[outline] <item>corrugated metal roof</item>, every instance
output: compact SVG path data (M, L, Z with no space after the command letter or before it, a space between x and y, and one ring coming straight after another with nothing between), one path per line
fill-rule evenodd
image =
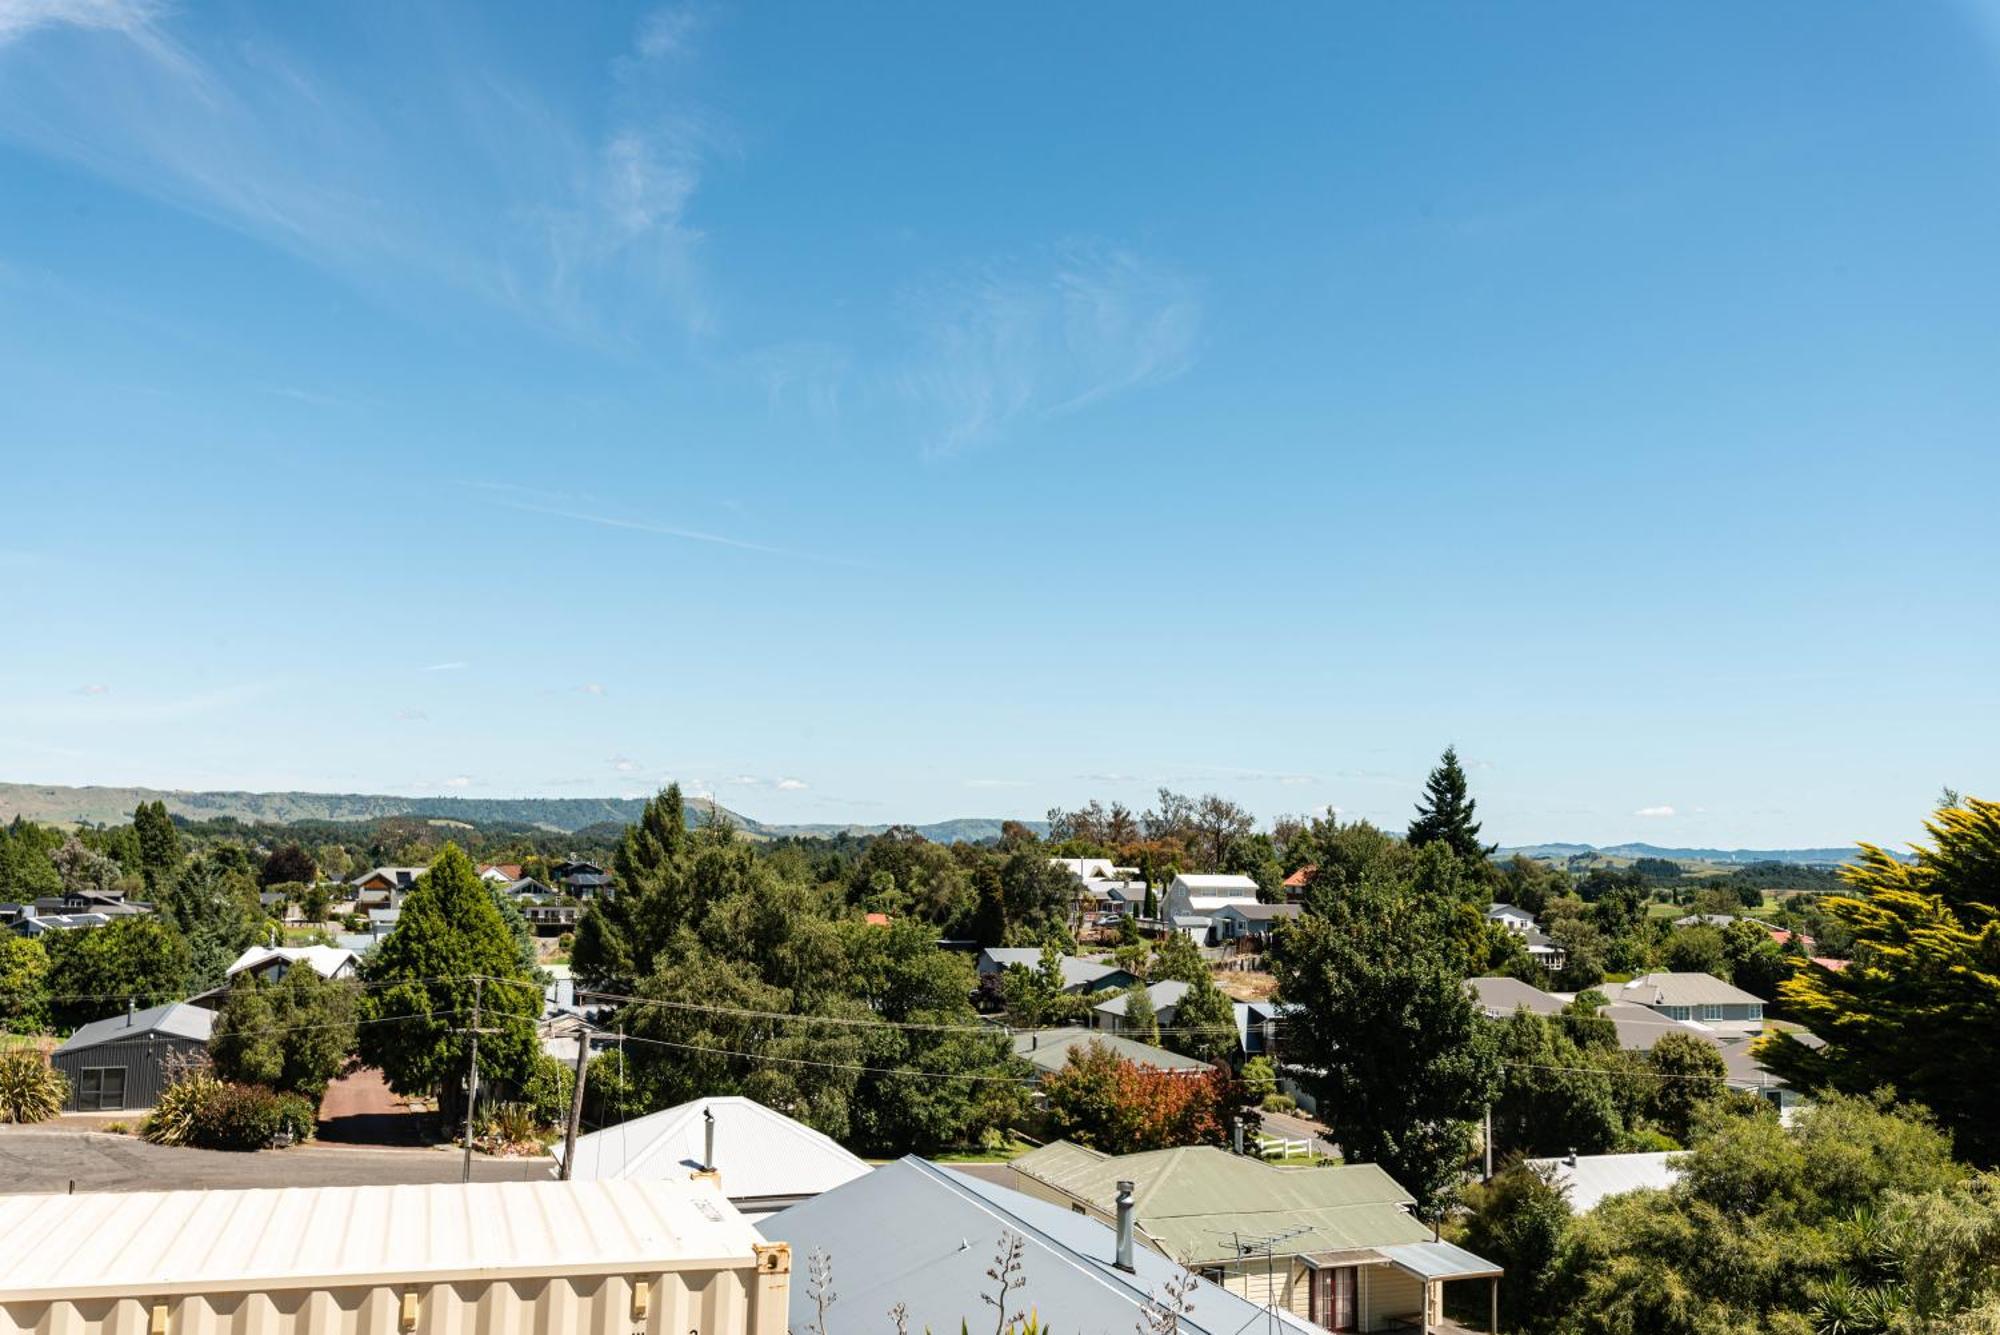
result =
M80 1026L56 1051L60 1053L81 1050L105 1043L140 1038L149 1033L163 1034L205 1043L211 1038L216 1012L201 1007L175 1002L140 1010L130 1014L122 1013Z
M1179 980L1164 980L1149 985L1146 990L1149 1000L1157 1013L1170 1008L1177 1008L1191 985ZM1119 993L1091 1009L1122 1017L1126 1012L1126 1006L1130 996L1130 991Z
M499 1183L0 1196L0 1303L134 1291L158 1294L303 1287L356 1282L509 1274L594 1273L749 1263L759 1234L710 1184L645 1182L517 1182Z
M907 1309L909 1328L945 1332L959 1328L961 1321L993 1320L980 1295L994 1287L985 1275L1006 1232L1022 1236L1021 1276L1027 1283L1011 1300L1068 1335L1128 1335L1146 1328L1143 1305L1185 1272L1173 1260L1142 1247L1135 1250L1133 1274L1115 1268L1115 1235L1108 1225L1056 1205L910 1157L768 1220L762 1232L793 1245L792 1327L801 1330L816 1317L806 1278L810 1255L822 1250L830 1262L836 1300L827 1311L827 1335L876 1335L887 1327L886 1311L899 1302ZM1265 1309L1206 1282L1198 1283L1178 1327L1188 1335L1262 1335L1272 1317ZM1288 1312L1279 1312L1277 1328L1289 1335L1325 1335Z
M273 960L281 959L290 963L306 963L324 978L332 978L343 969L355 965L356 952L336 946L312 945L301 947L280 947L252 946L245 950L226 970L226 976L232 977L245 970L259 967Z
M1578 1213L1586 1212L1608 1197L1640 1189L1668 1189L1678 1180L1682 1172L1676 1161L1685 1156L1669 1153L1631 1153L1578 1156L1573 1166L1567 1158L1526 1160L1530 1167L1542 1172L1553 1184L1563 1189L1571 1208Z
M1414 1198L1375 1164L1312 1168L1283 1168L1212 1147L1185 1147L1110 1158L1060 1141L1013 1160L1010 1167L1108 1213L1114 1208L1117 1181L1133 1180L1138 1224L1168 1253L1206 1261L1235 1254L1233 1237L1262 1237L1294 1228L1307 1230L1283 1245L1287 1255L1419 1240L1430 1237L1430 1230L1405 1211Z
M1382 1256L1411 1273L1427 1280L1444 1280L1500 1276L1502 1268L1452 1243L1440 1241L1424 1241L1375 1248Z
M1063 1027L1014 1034L1012 1042L1014 1052L1044 1073L1056 1071L1066 1065L1070 1050L1100 1042L1121 1059L1163 1070L1193 1073L1209 1070L1209 1064L1105 1030Z
M1556 1015L1564 1009L1565 1004L1561 999L1518 979L1500 976L1485 976L1468 979L1466 985L1481 1006L1489 1012L1504 1017L1524 1006L1534 1013L1542 1015Z
M1762 999L1710 974L1697 972L1656 972L1643 975L1628 982L1621 991L1623 999L1650 1006L1665 1005L1762 1005Z
M575 1180L629 1179L683 1180L703 1166L706 1135L704 1113L713 1111L715 1119L716 1165L724 1194L736 1201L813 1197L871 1171L869 1165L828 1137L747 1097L727 1096L696 1100L579 1137L576 1146Z

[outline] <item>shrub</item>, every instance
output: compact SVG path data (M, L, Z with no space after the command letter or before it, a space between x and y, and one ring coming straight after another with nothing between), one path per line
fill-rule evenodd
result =
M520 1103L503 1103L495 1108L489 1120L488 1135L502 1146L517 1146L536 1142L541 1124L530 1107Z
M151 1115L140 1131L145 1140L162 1145L183 1146L195 1143L196 1127L203 1109L213 1101L222 1083L206 1067L186 1071L163 1090Z
M130 1123L115 1120L104 1124L100 1129L104 1134L129 1135L133 1131Z
M240 1151L250 1151L269 1147L280 1129L283 1118L279 1096L264 1086L217 1083L214 1092L195 1112L192 1143L203 1148Z
M40 1052L29 1048L19 1048L0 1053L0 1122L31 1123L47 1120L59 1114L69 1094L68 1082L61 1073L54 1070Z
M1296 1100L1290 1096L1278 1093L1273 1093L1266 1096L1261 1102L1261 1106L1264 1111L1284 1113L1294 1111L1297 1106Z
M564 1125L569 1115L574 1087L574 1069L545 1054L540 1054L521 1088L521 1101L536 1123L545 1127Z
M312 1139L316 1133L317 1119L317 1107L313 1101L299 1094L287 1093L276 1096L279 1134L288 1136L293 1143L303 1143Z

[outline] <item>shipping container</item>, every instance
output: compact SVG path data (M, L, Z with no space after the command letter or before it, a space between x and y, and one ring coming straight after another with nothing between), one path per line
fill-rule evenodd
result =
M763 1240L711 1182L615 1181L0 1196L0 1335L628 1335L785 1335L790 1278L789 1249Z

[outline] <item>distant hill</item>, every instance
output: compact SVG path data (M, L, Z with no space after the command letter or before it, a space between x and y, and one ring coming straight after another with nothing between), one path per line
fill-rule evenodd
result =
M128 821L139 802L163 801L169 813L192 820L231 818L254 824L290 824L304 821L361 822L397 817L449 820L479 826L526 826L573 834L593 825L623 826L637 820L645 804L642 798L519 798L413 797L373 794L158 790L136 787L85 787L0 783L0 822L20 816L44 824L118 824ZM688 802L690 821L714 811L757 838L880 834L888 826L839 824L784 825L764 823L703 798ZM940 842L992 840L1000 837L1001 819L962 818L913 827L921 836ZM1044 822L1025 822L1040 832Z
M1620 859L1657 858L1680 862L1695 862L1725 865L1768 863L1805 866L1836 867L1852 861L1857 851L1852 847L1793 849L1733 849L1661 847L1641 842L1624 843L1608 846L1557 842L1500 849L1502 856L1520 855L1551 861L1562 861L1575 856L1591 854Z

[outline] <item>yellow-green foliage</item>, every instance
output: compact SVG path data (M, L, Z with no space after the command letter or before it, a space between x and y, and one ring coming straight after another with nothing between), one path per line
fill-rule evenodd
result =
M1814 963L1780 985L1780 997L1791 1013L1828 1044L1816 1053L1780 1033L1769 1036L1758 1049L1767 1062L1799 1084L1859 1091L1892 1084L1902 1096L1928 1105L1957 1137L1960 1152L1984 1164L2000 1158L2000 1020L2000 803L1968 798L1938 811L1926 827L1934 843L1916 848L1914 861L1905 862L1872 845L1862 845L1860 861L1842 873L1852 893L1828 899L1823 908L1853 931L1855 943L1848 968L1833 971Z
M188 1072L163 1089L153 1113L147 1120L142 1131L144 1138L156 1144L178 1146L188 1145L193 1141L201 1112L222 1093L223 1085L207 1068L199 1068Z
M41 1052L28 1048L16 1048L0 1053L0 1122L30 1123L48 1120L59 1114L68 1095L68 1084L63 1075L52 1068Z

